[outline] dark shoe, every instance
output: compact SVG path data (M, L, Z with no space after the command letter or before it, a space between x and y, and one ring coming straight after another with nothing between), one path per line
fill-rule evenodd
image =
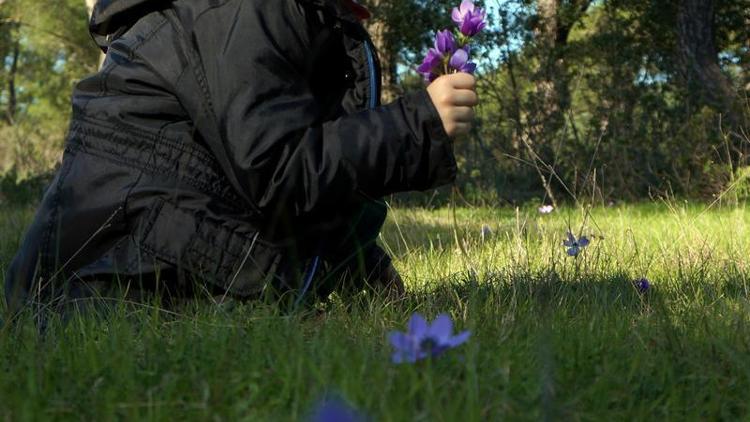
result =
M391 298L399 298L405 296L405 290L403 281L398 272L393 266L390 262L384 266L379 275L373 278L370 283L373 288L377 291L382 292Z

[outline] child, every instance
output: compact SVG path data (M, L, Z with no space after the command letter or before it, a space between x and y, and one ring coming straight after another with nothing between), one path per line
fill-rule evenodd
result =
M428 189L451 182L457 173L451 140L469 130L477 102L472 75L460 74L441 77L425 89L407 95L387 105L379 105L379 68L372 44L358 19L368 17L366 9L350 0L100 0L94 10L90 27L94 39L108 53L100 72L78 83L73 95L73 113L62 163L6 276L5 296L12 312L29 304L58 311L109 294L111 285L124 286L128 297L155 290L179 296L203 292L216 297L253 298L270 291L300 300L304 297L324 297L334 289L371 287L401 292L404 288L387 255L375 243L387 213L381 197L396 192Z

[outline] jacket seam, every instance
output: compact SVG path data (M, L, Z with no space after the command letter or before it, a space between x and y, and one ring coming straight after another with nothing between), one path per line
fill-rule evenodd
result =
M199 159L208 162L212 159L211 155L205 152L197 150L190 150L184 143L163 134L156 134L125 123L120 122L116 124L110 124L106 121L86 116L78 116L77 119L85 123L100 127L104 129L109 129L113 137L119 129L134 135L146 138L156 144L160 142L182 154L185 154ZM115 142L111 139L107 140L111 142Z
M197 167L215 173L203 178L194 177L180 172L179 179L196 188L203 193L228 204L232 204L239 200L230 190L228 194L219 192L211 186L219 181L222 176L206 159L207 155L200 152L194 155L194 151L190 151L172 144L165 142L165 145L190 158L197 158L201 164ZM161 167L156 164L145 163L141 160L126 157L113 153L102 148L73 138L68 145L70 149L105 159L112 162L128 166L153 174L164 174L173 176L179 175L173 171L166 171L165 167ZM153 145L157 146L159 142L163 142L166 138L144 132L132 131L145 137L152 138ZM83 122L109 130L113 137L116 130L101 122L93 122L89 119L79 119ZM122 126L118 130L126 132L132 127ZM117 143L112 138L106 141L112 144ZM75 125L71 131L75 133Z

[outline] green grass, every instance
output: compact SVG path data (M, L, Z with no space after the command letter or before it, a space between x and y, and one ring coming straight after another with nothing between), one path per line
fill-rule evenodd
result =
M172 315L148 307L124 310L105 320L79 319L40 338L30 324L0 332L0 420L74 419L301 420L326 392L336 393L378 421L558 420L662 420L749 419L750 409L750 310L747 256L750 251L750 212L742 207L711 210L695 205L650 204L590 210L566 209L544 217L529 209L458 209L456 230L467 256L456 244L451 210L395 209L382 237L407 282L410 297L398 303L360 297L348 306L336 300L322 313L284 315L270 305L246 304L227 311L199 304ZM398 366L391 364L387 331L402 328L414 310L431 317L448 311L460 329L472 330L470 342L433 361ZM30 217L29 209L4 209L0 221L0 269L4 270ZM568 228L595 238L579 258L568 258L560 244ZM630 281L646 275L654 285L648 295L639 295ZM492 228L492 235L480 238L483 224Z

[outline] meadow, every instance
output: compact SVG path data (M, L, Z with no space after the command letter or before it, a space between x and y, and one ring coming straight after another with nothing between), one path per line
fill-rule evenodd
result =
M401 208L393 210L381 239L407 283L408 296L403 301L365 295L334 299L311 310L285 314L273 305L252 302L223 308L195 302L173 313L152 306L124 307L106 318L79 318L40 337L32 324L5 325L0 332L0 420L304 420L319 400L333 395L377 421L584 420L747 420L750 416L750 294L749 290L750 212L743 206L712 207L674 201L592 208L563 208L544 216L534 208L469 208L432 210ZM392 349L386 337L391 330L403 330L414 311L431 318L448 312L458 329L472 331L468 342L435 358L400 366L391 362ZM26 206L6 206L0 210L0 269L4 273L33 210ZM568 256L562 244L568 230L592 239L577 257ZM646 276L652 285L641 293L632 282Z

